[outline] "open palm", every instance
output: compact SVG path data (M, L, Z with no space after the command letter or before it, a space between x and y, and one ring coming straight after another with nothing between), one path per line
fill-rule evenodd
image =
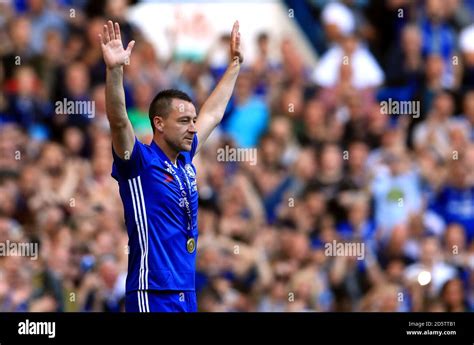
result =
M128 44L127 49L124 49L122 44L119 24L117 23L113 24L112 21L108 21L106 26L104 24L103 35L99 34L100 42L105 63L108 68L112 68L116 67L121 66L128 63L135 41L132 41Z
M243 57L241 52L240 41L239 23L240 22L236 21L233 26L231 34L230 52L232 61L233 60L237 60L238 57L239 64L243 62Z

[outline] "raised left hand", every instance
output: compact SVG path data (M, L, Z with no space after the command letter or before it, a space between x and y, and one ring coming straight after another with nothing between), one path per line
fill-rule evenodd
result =
M230 52L232 61L237 61L237 58L239 63L239 64L243 62L243 57L241 53L240 46L240 40L239 23L240 22L236 21L233 26L231 34Z

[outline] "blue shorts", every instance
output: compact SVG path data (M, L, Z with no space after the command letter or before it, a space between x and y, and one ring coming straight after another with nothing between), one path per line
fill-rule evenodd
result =
M149 290L145 291L135 291L127 293L126 296L125 306L126 312L197 312L197 300L195 291L166 291Z

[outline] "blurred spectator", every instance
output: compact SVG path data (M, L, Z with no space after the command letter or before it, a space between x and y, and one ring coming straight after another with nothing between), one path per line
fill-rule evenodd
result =
M61 33L63 39L67 33L67 27L64 18L59 14L48 8L45 0L28 0L28 13L31 20L31 36L30 47L34 53L43 53L46 33L49 30L54 29Z
M253 77L249 72L243 71L239 76L236 86L235 95L235 105L233 111L226 116L230 116L227 121L226 130L235 140L237 145L244 148L255 147L258 143L261 136L266 129L269 121L268 107L261 99L254 94L254 82Z
M419 23L422 34L422 52L424 56L435 55L439 55L442 59L445 67L442 72L442 81L443 87L449 88L454 85L454 73L452 61L452 57L456 52L456 44L455 33L453 29L447 21L446 2L441 0L427 0L425 3L425 13Z
M418 173L409 168L410 163L407 156L404 152L393 152L387 154L385 158L385 163L388 167L382 167L376 174L372 183L372 191L374 196L375 208L375 220L377 225L383 232L383 237L388 236L395 225L406 223L410 215L421 211L422 203L421 196L421 192Z

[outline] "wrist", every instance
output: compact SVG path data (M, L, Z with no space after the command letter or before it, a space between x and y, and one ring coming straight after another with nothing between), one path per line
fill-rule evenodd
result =
M230 63L229 62L228 69L237 71L240 70L241 63L240 63L238 58L234 58Z
M106 65L107 70L111 72L118 71L123 71L123 65L116 65L111 67L107 66Z

